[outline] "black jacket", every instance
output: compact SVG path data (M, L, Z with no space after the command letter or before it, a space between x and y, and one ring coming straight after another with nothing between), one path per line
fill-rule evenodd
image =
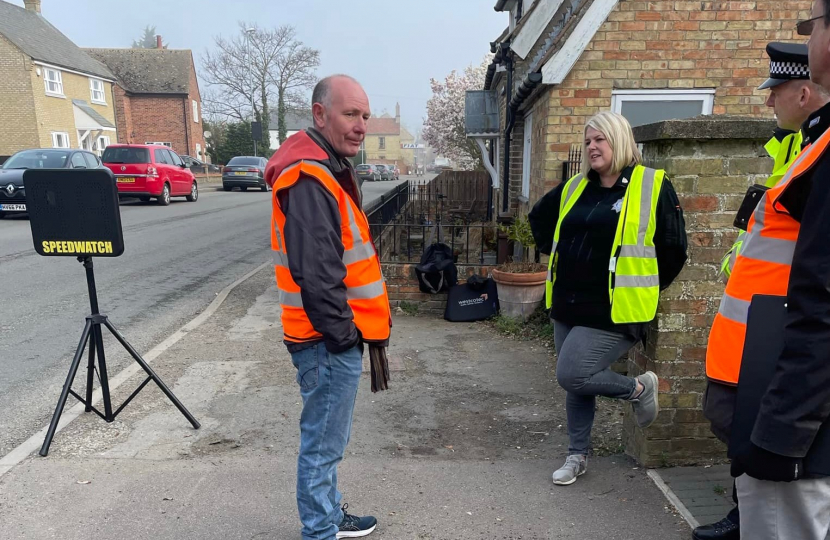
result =
M830 149L828 149L804 175L794 180L780 200L787 212L801 224L792 263L787 295L788 316L784 334L785 347L779 359L775 375L762 401L761 408L752 435L752 443L772 453L795 458L805 457L820 427L830 416ZM806 140L815 142L830 125L830 103L811 116L803 127Z
M628 334L637 339L643 338L646 324L616 325L611 321L611 308L608 296L608 267L622 200L625 194L633 167L628 167L622 171L615 185L609 188L602 188L597 173L590 171L588 185L562 224L557 252L559 256L551 317L570 326L584 326ZM686 259L687 241L682 210L672 184L667 179L663 182L656 209L657 221L654 239L658 263L661 289L668 287L681 271ZM559 215L560 201L565 185L564 181L538 201L528 216L537 247L543 253L550 252Z
M302 177L294 186L277 194L286 219L284 230L286 250L292 277L300 288L304 308L314 328L322 335L327 351L336 354L347 350L361 343L361 338L353 320L353 313L347 301L345 284L346 268L342 260L344 249L341 239L341 218L337 202L329 191L316 180ZM326 164L343 188L360 207L362 200L360 190L353 168L348 160L339 156L319 132L311 128L306 133L328 156L328 160L318 160ZM312 346L320 341L298 344L285 341L289 351L294 352Z

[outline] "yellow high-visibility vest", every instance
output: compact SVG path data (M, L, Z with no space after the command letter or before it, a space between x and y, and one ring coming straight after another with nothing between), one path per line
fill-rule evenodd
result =
M656 227L656 210L665 172L638 165L634 168L625 194L609 261L609 301L611 305L611 319L616 324L648 322L655 318L659 299L659 277L654 238ZM549 309L552 305L553 286L556 278L557 248L562 223L567 214L574 207L589 181L579 174L570 179L564 187L560 201L559 219L556 225L549 263L546 285L546 304Z
M803 134L799 131L787 135L779 141L775 136L766 143L765 149L774 161L773 172L764 183L766 187L771 188L775 187L800 153L803 139ZM742 231L733 245L723 258L721 264L721 273L729 278L736 259L747 233Z

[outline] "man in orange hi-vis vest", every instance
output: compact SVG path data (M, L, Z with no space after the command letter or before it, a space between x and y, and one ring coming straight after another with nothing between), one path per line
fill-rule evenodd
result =
M748 223L746 238L737 258L710 335L707 353L707 375L710 380L741 387L741 364L753 362L753 357L742 357L749 307L754 295L774 295L786 300L787 318L783 333L784 348L777 360L775 374L763 397L748 448L733 456L732 470L740 502L740 537L762 540L825 540L830 528L830 478L822 448L817 445L818 459L805 459L812 450L818 433L830 415L830 195L830 105L825 105L809 116L802 129L806 146L778 183L762 195ZM810 18L800 21L796 27L798 34L808 36L809 77L826 91L830 86L830 0L815 0Z
M347 158L357 155L366 132L366 123L370 115L369 100L359 83L350 77L341 74L320 80L312 93L314 126L287 139L267 164L266 181L273 187L271 237L284 337L296 371L303 403L300 425L301 435L297 479L297 500L304 540L329 540L364 537L377 528L374 516L359 517L347 513L337 486L337 467L348 443L365 346L369 347L373 391L386 389L388 370L385 351L391 330L390 307L378 257L374 247L355 172Z

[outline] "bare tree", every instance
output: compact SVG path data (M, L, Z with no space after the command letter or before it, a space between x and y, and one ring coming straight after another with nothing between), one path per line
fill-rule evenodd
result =
M276 99L281 113L280 134L284 133L284 112L287 105L292 106L295 101L303 102L300 90L314 84L316 77L313 71L319 64L319 51L305 47L296 38L296 30L291 26L283 26L272 29L263 29L254 24L241 22L239 34L229 39L214 37L215 51L206 51L203 57L204 72L203 77L209 87L204 100L206 107L214 117L232 118L240 121L255 120L263 124L263 145L270 145L268 129L271 113L269 105Z
M278 135L281 144L285 139L287 134L285 118L287 109L306 109L310 107L304 91L313 87L317 81L316 70L320 63L320 51L303 45L300 41L296 39L294 29L290 28L289 42L283 53L277 61L276 68L270 72L271 80L277 91L278 109Z

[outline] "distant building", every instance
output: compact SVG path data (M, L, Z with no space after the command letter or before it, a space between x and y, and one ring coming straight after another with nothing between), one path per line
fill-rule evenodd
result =
M396 114L394 118L388 115L369 118L364 145L367 162L372 163L395 164L403 171L411 167L414 162L415 149L410 148L404 149L403 145L407 144L411 145L415 143L415 137L402 126L400 120L400 105L396 103Z
M118 142L139 144L154 143L167 145L180 155L189 155L207 162L204 132L201 118L202 106L197 76L191 50L173 50L161 48L161 36L157 36L159 47L155 49L85 49L86 52L107 66L116 76L118 83L115 88L116 119L119 127Z
M31 148L81 148L101 154L105 146L116 139L116 124L113 88L116 77L107 67L83 51L41 15L41 0L25 0L25 9L0 0L0 156L8 156L20 150Z
M313 127L313 118L310 110L288 110L285 117L286 125L286 138L309 127ZM274 150L278 149L280 145L279 137L278 114L277 110L272 110L269 123L270 144L270 148Z

